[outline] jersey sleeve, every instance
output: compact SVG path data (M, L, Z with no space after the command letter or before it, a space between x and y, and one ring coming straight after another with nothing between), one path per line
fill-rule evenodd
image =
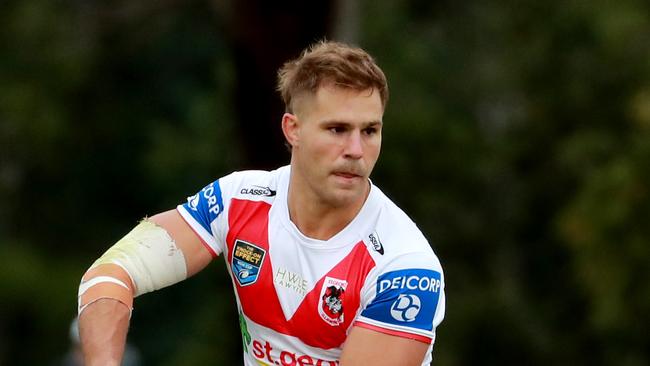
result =
M410 253L391 260L388 264L381 266L373 276L369 276L362 295L362 309L354 324L355 325L392 335L413 339L433 345L435 338L435 329L442 320L445 312L444 278L441 266L435 255L424 255L420 253Z
M214 257L222 253L224 248L224 241L219 234L219 228L225 219L224 196L223 198L222 186L224 177L208 185L194 195L187 198L187 202L177 206L177 210L192 229L206 246Z

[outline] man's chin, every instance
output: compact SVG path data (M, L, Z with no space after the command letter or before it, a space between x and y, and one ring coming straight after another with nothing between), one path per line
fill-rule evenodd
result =
M361 186L355 186L353 187L348 186L344 187L338 187L330 192L330 201L333 207L339 207L352 206L357 204L361 201L365 201L366 195L366 190Z

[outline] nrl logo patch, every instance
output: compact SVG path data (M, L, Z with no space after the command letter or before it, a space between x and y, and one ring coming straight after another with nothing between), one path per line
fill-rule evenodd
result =
M237 239L233 248L232 267L233 274L240 286L244 286L252 284L256 281L259 275L265 254L265 250L253 244Z
M320 300L318 308L319 314L324 321L333 326L338 326L344 322L344 306L345 292L347 285L347 281L337 279L330 277L326 277L320 293Z

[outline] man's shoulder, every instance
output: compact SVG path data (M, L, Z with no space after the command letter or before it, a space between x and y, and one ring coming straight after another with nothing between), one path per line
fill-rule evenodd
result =
M384 239L390 245L396 245L404 251L430 250L430 246L428 241L422 232L410 216L390 199L382 193L382 201L376 225L376 230Z
M223 193L229 197L255 200L261 198L268 198L276 196L278 187L282 176L287 173L287 166L270 171L262 170L246 170L236 171L217 180Z
M374 230L367 238L371 245L379 255L375 254L375 260L381 263L392 263L391 267L397 263L406 266L417 265L440 269L439 261L428 239L408 214L381 192L381 204Z

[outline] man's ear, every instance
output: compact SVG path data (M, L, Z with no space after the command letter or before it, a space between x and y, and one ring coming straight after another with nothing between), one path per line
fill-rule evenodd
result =
M291 147L296 147L299 143L299 126L300 122L297 116L288 112L283 114L282 121L282 130L284 135L287 142Z

